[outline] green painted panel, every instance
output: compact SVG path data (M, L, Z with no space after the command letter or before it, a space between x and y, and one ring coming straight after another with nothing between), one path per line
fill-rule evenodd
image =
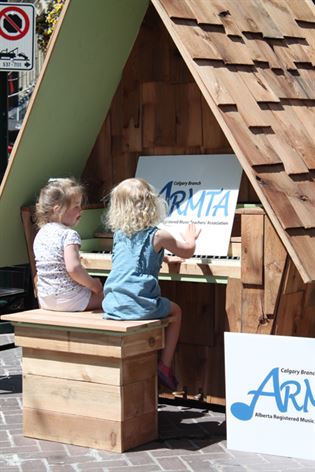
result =
M40 189L47 181L49 177L72 176L79 177L84 167L121 77L122 70L131 50L150 0L94 0L90 2L70 0L52 51L48 51L47 59L33 95L33 102L28 111L18 144L11 158L10 168L3 181L0 192L0 267L28 262L20 215L20 206L33 203Z
M82 239L86 239L93 238L95 231L101 231L105 229L102 223L102 216L105 210L101 208L97 208L95 209L91 209L83 210L78 224L75 229L78 231Z

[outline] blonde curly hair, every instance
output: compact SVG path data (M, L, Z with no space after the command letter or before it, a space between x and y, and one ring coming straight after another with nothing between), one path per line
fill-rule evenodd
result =
M57 206L61 207L58 213L58 218L60 222L65 212L71 205L74 199L81 196L82 203L85 197L85 191L83 186L73 178L58 178L54 179L50 179L46 185L41 190L35 208L35 215L36 223L39 228L51 221L54 213L54 208Z
M164 199L157 195L154 189L149 183L142 179L136 178L129 178L118 184L112 191L110 195L110 203L108 212L104 217L105 224L113 231L120 230L130 237L137 232L160 223L165 218L167 211L167 205Z

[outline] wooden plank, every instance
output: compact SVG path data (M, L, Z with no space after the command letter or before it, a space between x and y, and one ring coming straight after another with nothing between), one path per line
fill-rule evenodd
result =
M241 280L243 284L248 284L261 285L263 282L264 246L264 219L263 215L242 215L241 226L242 236L242 254L241 258L242 262L241 267Z
M298 255L300 257L295 261L294 261L300 272L302 267L304 271L308 276L307 281L315 281L315 245L314 230L306 230L294 233L294 229L291 233L289 230L290 239L292 246ZM305 278L302 279L305 281Z
M159 82L146 82L142 84L142 117L143 139L143 147L148 148L155 146L162 146L173 145L176 141L176 126L175 103L175 86L171 84Z
M276 24L263 7L263 5L261 2L257 2L254 0L250 2L238 2L236 7L235 2L229 2L229 8L233 15L237 16L237 23L240 29L244 32L248 32L261 33L265 37L272 37L281 38L283 37L282 33Z
M208 362L208 348L205 346L198 346L191 344L186 344L178 343L174 359L174 368L175 374L179 382L178 391L183 389L190 395L196 396L201 392L206 392L207 390L208 377L209 373Z
M223 115L224 119L238 145L246 157L248 163L252 166L268 165L281 164L282 162L280 157L273 149L266 135L262 133L255 134L254 130L249 130L242 116L238 112L232 111L226 111Z
M73 380L47 377L27 374L23 376L23 407L57 412L61 414L64 413L79 416L83 411L86 416L94 418L106 419L114 421L122 421L124 414L124 408L120 401L121 391L119 386L92 383Z
M310 47L305 39L286 38L286 43L288 51L292 59L297 65L301 63L306 64L315 64L315 53L314 49Z
M290 0L290 2L287 2L286 6L293 14L293 18L301 21L308 22L315 22L315 18L314 7L312 3L312 0L306 0L302 2L299 0Z
M314 100L315 98L315 72L314 67L310 68L307 68L299 67L298 70L299 75L295 76L296 83L297 81L299 85L303 90L304 90L306 95L310 100ZM314 46L312 50L315 55L315 43ZM312 56L312 60L315 64L315 60ZM310 101L311 106L313 106L313 102L311 102ZM306 102L307 105L309 102Z
M279 61L277 57L265 39L258 35L248 33L242 37L248 49L253 60L254 61L259 63L264 62L268 63L270 68L279 68L280 66Z
M260 333L261 328L264 329L264 324L268 322L265 317L263 304L264 300L264 290L263 286L245 286L242 291L241 314L241 332L246 333Z
M296 191L294 195L289 195L288 198L292 206L299 215L304 228L315 228L315 182L310 180L306 180L297 183L297 187Z
M188 83L186 84L177 84L175 91L176 125L176 144L180 146L199 146L202 142L202 126L201 103L201 95L199 90L195 83Z
M128 358L122 362L121 359L88 355L84 354L75 354L32 349L33 348L23 348L23 373L27 374L76 380L89 382L102 383L110 385L122 385L143 380L149 377L153 377L156 372L156 353L147 353L145 356L141 355Z
M122 442L123 450L128 450L137 446L154 440L158 438L158 422L157 409L153 412L152 412L139 416L135 417L123 422L122 427Z
M303 159L303 157L299 152L295 145L291 140L284 121L283 125L273 112L274 110L281 115L281 119L285 121L285 114L282 105L272 104L262 104L264 110L263 112L266 116L266 118L270 123L273 132L266 134L266 138L272 147L281 159L287 174L294 174L307 173L308 169Z
M309 136L315 139L315 111L313 107L309 106L305 103L305 104L294 101L290 101L289 104L283 104L283 109L284 107L285 112L289 106L291 108L291 112L296 114L302 126L304 126Z
M315 337L315 319L314 315L315 309L315 283L314 282L305 285L305 290L304 307L302 319L298 322L298 335L304 337Z
M191 57L192 59L223 60L222 54L218 51L216 46L213 42L209 40L209 37L205 31L198 26L190 25L185 24L185 25L178 24L176 25L171 25L177 35L183 46Z
M121 359L115 358L108 358L83 354L76 354L50 351L28 348L23 348L23 375L36 375L57 378L84 381L118 386L122 384L121 374L122 364Z
M270 87L268 83L263 78L256 75L255 70L249 70L251 69L245 70L243 69L238 71L238 73L242 79L244 83L252 95L254 99L258 102L263 102L265 101L270 102L274 102L278 103L280 100Z
M299 292L283 294L280 300L279 306L275 322L275 327L274 334L278 335L293 336L297 335L299 321L302 315L304 291L299 291Z
M142 134L143 132L142 139L143 147L148 148L155 145L155 108L157 99L156 96L156 88L154 82L143 82L142 85Z
M259 184L263 187L264 193L270 204L276 214L279 221L284 229L291 228L297 228L303 226L301 219L289 200L288 195L294 195L296 191L296 185L288 176L285 172L281 171L276 173L260 172L258 175Z
M238 279L229 278L228 283L226 289L226 302L225 307L227 315L228 321L228 332L241 332L241 304L242 282Z
M300 155L300 160L304 165L304 173L309 171L307 169L314 170L315 168L315 143L314 138L309 135L303 124L294 112L291 112L291 107L286 107L285 110L279 110L270 103L270 107L275 118L276 126L281 127L281 132L291 146ZM303 173L303 166L299 163L295 166ZM286 162L285 154L283 157L284 162ZM295 167L291 162L290 167Z
M156 411L157 407L157 399L156 395L157 389L157 379L156 374L154 376L139 382L132 382L121 387L121 400L123 409L122 410L123 415L122 417L123 421L150 413Z
M157 420L157 412L152 412L124 422L104 420L99 418L91 418L83 415L77 416L71 415L66 413L62 414L44 410L24 408L24 436L76 445L86 447L101 449L114 452L122 452L147 442L152 441L158 437Z
M256 74L263 77L275 94L277 96L281 99L308 99L308 95L299 84L297 78L289 75L288 71L282 71L272 70L267 67L256 66Z
M222 339L222 335L228 328L228 321L225 308L226 304L226 285L216 284L214 286L214 318L213 341L212 345L217 346L221 343Z
M226 137L213 114L208 104L202 95L201 99L202 109L201 108L202 120L202 141L201 141L204 151L211 153L217 150L228 153L232 152Z
M301 37L300 30L293 18L291 12L289 8L291 1L287 2L286 0L264 0L263 7L268 13L270 18L272 18L275 24L281 25L281 31L284 36L295 37Z
M163 325L163 321L159 319L151 320L120 321L104 319L101 312L97 313L93 312L84 312L80 313L74 312L59 312L40 309L36 309L3 316L4 319L14 322L37 324L42 325L63 327L64 329L68 328L104 331L122 333L131 333L138 332L144 329L157 327Z
M163 7L170 18L173 18L189 20L193 20L196 18L195 17L194 13L190 7L189 3L188 3L184 0L179 1L181 2L175 2L172 0L160 0L160 3Z
M121 358L121 336L115 336L100 335L96 336L94 332L88 336L84 333L73 333L69 337L69 332L44 328L43 329L23 326L15 326L15 344L24 348L31 348L45 350L50 350L60 352L66 352L76 354L83 354L95 356L105 356L117 358Z
M286 41L280 40L270 40L268 41L274 52L278 58L280 63L282 67L282 69L292 70L296 71L297 67L294 61L294 59L286 43Z
M235 67L231 66L230 68L221 67L216 69L215 73L222 82L224 87L228 90L233 99L242 118L248 127L263 126L269 126L270 123L264 119L264 115L255 100L249 92L247 87L239 75Z
M220 0L213 0L210 2L204 0L204 3L206 3L206 8L211 11L211 14L214 15L221 20L224 27L225 32L227 35L242 38L242 34L238 24L238 20L230 9L231 5L231 1L223 4Z
M85 165L82 175L84 175L84 182L89 182L86 186L89 201L100 201L104 196L104 189L108 189L112 187L113 175L112 162L111 155L112 151L111 144L111 124L109 115L107 115L96 140L89 157Z
M220 79L220 75L217 73L218 68L216 68L212 65L203 64L198 67L198 72L202 81L207 89L210 93L213 100L217 105L231 105L235 104L235 100L229 93L227 88L224 84Z
M198 285L197 291L195 283L185 283L184 289L179 287L177 297L180 301L183 312L182 324L179 341L181 343L208 346L213 345L214 341L214 302L215 284L210 284Z
M117 358L127 357L162 349L164 342L164 334L160 328L150 330L139 335L129 336L125 343L120 335L112 336L104 334L97 334L93 332L89 334L79 332L42 329L38 329L16 326L15 329L15 341L18 346L63 352L101 356L105 356Z
M155 122L154 145L161 146L173 145L176 141L176 123L175 100L175 85L173 84L160 82L155 85L156 89L156 98L155 115L156 113Z
M235 64L248 65L253 66L254 64L252 59L248 51L244 42L237 38L232 38L226 35L224 32L208 31L206 34L206 38L209 43L217 50L220 57L224 62L226 64Z
M198 23L204 25L213 25L222 26L223 20L219 15L219 11L217 10L216 6L213 2L209 3L208 0L190 0L190 6Z
M291 141L288 137L288 134L283 127L281 130L277 124L275 130L273 125L274 132L266 135L265 138L271 148L280 158L286 172L289 175L299 174L304 173L308 173L308 169L302 157L296 149L292 146Z
M143 355L142 354L124 359L121 368L121 384L128 384L134 382L142 381L148 378L156 377L157 365L157 352L155 351L153 352L148 352Z
M103 384L67 379L55 378L37 375L27 374L23 376L23 407L28 408L37 409L80 416L84 410L85 415L92 418L106 419L112 421L123 421L130 418L154 411L156 402L155 398L156 380L155 376L149 379L124 385L122 387L113 385Z
M305 287L297 268L290 258L289 259L285 269L284 275L284 279L283 288L282 290L284 294L297 293L295 292L303 291Z
M208 401L221 405L225 405L225 388L224 365L224 352L223 337L223 333L221 333L220 340L216 345L208 349L208 363L207 382L206 397Z
M265 315L274 315L279 294L280 286L287 256L287 253L282 243L272 225L268 217L265 217L265 228L264 251L264 311Z
M162 349L164 346L164 329L159 328L155 328L142 333L137 333L134 335L127 336L123 338L122 349L122 357L128 357L146 353Z

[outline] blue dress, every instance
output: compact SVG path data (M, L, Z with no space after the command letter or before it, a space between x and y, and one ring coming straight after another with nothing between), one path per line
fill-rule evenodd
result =
M164 254L163 248L157 254L152 244L154 235L158 227L150 227L150 228L140 231L129 237L120 230L114 233L113 244L112 269L104 285L104 298L103 302L104 318L108 319L131 320L162 318L168 316L171 310L171 303L167 298L161 297L160 286L159 288L158 277Z

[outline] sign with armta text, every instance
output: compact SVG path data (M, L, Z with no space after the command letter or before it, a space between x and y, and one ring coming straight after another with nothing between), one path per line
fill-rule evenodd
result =
M234 154L223 155L146 156L139 157L136 176L149 182L168 204L168 213L167 217L161 226L180 239L186 225L191 221L202 230L197 240L195 255L204 256L227 256L232 227L236 208L242 169Z
M31 70L34 66L34 49L35 27L35 10L33 4L19 3L8 3L0 2L0 71L8 71Z
M315 339L283 336L236 333L225 333L224 339L225 345L226 407L227 435L227 448L236 450L315 460Z

